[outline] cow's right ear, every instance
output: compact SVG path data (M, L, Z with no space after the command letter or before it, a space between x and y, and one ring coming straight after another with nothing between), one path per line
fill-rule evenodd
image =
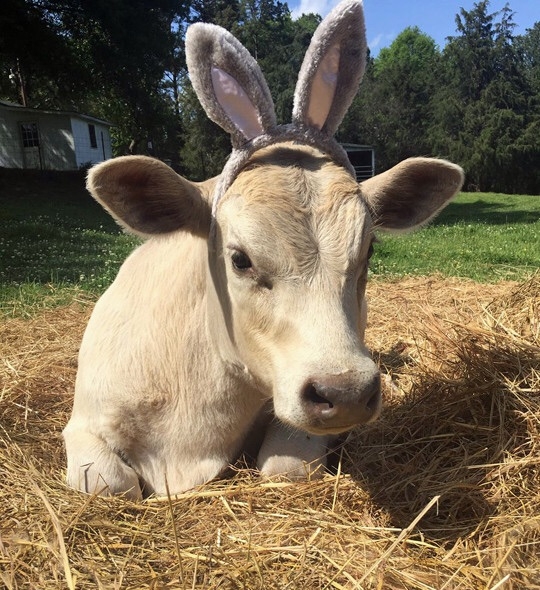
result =
M211 222L211 190L206 190L206 183L193 183L176 174L170 167L158 160L143 156L126 156L109 160L96 166L88 172L87 187L92 195L111 215L118 223L130 232L143 237L168 233L182 229L205 238L208 234Z

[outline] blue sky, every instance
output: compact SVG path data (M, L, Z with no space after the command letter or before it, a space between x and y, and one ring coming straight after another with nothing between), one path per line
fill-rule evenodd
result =
M440 48L444 47L446 37L456 35L455 15L459 13L461 7L471 10L475 2L470 0L364 0L364 8L368 43L373 56L382 48L390 45L397 35L409 26L418 26L420 30L433 38ZM521 34L533 26L536 21L540 21L540 0L508 0L511 9L515 12L514 19L516 25L515 34ZM317 13L323 16L332 8L339 3L339 0L291 0L287 2L294 19L303 13ZM493 14L504 6L507 0L491 0L488 11Z

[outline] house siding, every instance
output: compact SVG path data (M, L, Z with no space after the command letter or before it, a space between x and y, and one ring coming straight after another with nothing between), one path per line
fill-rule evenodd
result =
M61 115L50 115L37 118L40 133L41 157L42 168L48 170L71 170L77 167L74 151L73 134L72 136L70 117Z
M78 168L91 164L95 164L112 157L112 151L110 135L108 127L97 122L82 120L72 116L71 123L72 132L74 140L76 164ZM91 147L89 125L94 125L96 137L96 147Z
M43 111L13 106L0 105L0 167L13 168L34 168L48 170L75 170L85 165L97 163L112 157L111 141L108 124L97 119L68 113ZM31 147L24 147L20 128L22 123L35 123L38 129L39 139L39 146ZM89 124L94 125L96 133L97 146L92 149L89 132Z
M22 144L20 134L17 123L16 115L10 111L4 110L0 110L0 166L8 168L23 168L24 164L23 161Z

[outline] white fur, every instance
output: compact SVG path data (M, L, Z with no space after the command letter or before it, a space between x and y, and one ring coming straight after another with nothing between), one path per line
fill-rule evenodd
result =
M261 414L271 407L270 423L257 462L265 475L288 474L295 477L320 473L329 436L377 418L380 408L379 373L363 344L367 310L364 298L368 251L375 227L399 231L421 225L438 212L461 187L463 171L446 161L413 158L358 187L345 152L332 137L354 96L364 68L366 48L362 4L357 0L343 0L319 26L304 60L295 93L292 125L277 126L270 91L254 59L231 34L216 26L200 24L189 28L186 43L186 58L195 90L209 116L231 134L234 150L220 177L200 184L186 180L158 161L142 157L124 157L106 162L89 171L88 190L125 229L149 239L125 261L115 281L96 305L81 345L72 416L64 431L68 484L87 493L122 494L135 499L151 493L181 492L216 477L239 455L250 431L259 429ZM253 264L245 271L234 269L234 257L238 250L248 254Z
M381 400L349 417L347 413L321 423L314 419L302 393L307 382L337 382L352 409L365 403L377 371L363 344L366 316L365 298L366 258L374 223L385 227L370 211L375 208L390 225L408 215L420 224L453 195L460 182L455 165L421 158L401 165L393 172L358 187L347 172L310 148L284 145L261 151L259 164L239 176L223 199L210 231L212 181L199 186L175 175L166 165L144 157L121 158L99 165L90 172L89 189L120 220L137 233L157 232L127 258L114 282L96 305L81 344L73 413L64 431L68 462L68 484L87 493L122 494L135 499L150 493L177 493L203 483L220 474L238 456L260 412L272 401L271 423L260 450L258 465L267 476L285 472L295 477L321 470L328 436L376 418ZM239 274L232 266L232 252L237 248L247 251L258 274ZM418 196L403 193L409 168L413 170ZM310 159L313 169L300 170L282 159ZM169 231L170 217L178 220L179 230L159 235L161 223ZM126 181L135 174L144 181L132 184ZM403 215L395 201L396 193L403 202Z

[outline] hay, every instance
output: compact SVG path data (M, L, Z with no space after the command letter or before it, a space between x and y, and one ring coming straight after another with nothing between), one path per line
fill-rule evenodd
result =
M6 588L190 589L194 588L303 589L333 588L422 589L540 589L540 275L525 283L488 285L438 278L371 283L369 342L375 356L388 376L385 411L379 422L353 432L336 456L336 473L316 482L263 482L253 473L241 467L231 479L215 482L171 500L137 503L81 495L64 487L64 454L60 433L70 411L77 347L92 305L79 303L38 314L31 320L9 319L0 326L0 578Z

